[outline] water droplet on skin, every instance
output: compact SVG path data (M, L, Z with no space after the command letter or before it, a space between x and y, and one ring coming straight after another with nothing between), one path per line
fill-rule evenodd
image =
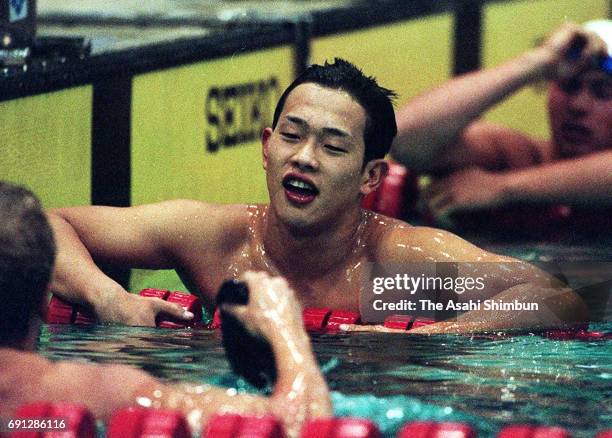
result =
M146 397L137 397L136 402L139 405L143 407L149 408L152 406L152 402L150 398Z

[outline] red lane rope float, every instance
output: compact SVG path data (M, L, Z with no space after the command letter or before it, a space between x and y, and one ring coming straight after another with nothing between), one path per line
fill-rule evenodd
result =
M79 405L61 402L48 402L43 401L23 405L15 411L14 419L28 419L32 420L32 426L36 425L35 421L39 419L41 427L29 430L22 428L18 431L11 432L10 438L41 438L48 437L95 438L96 434L95 420L92 414L86 407Z
M221 317L219 308L216 308L213 314L213 316L212 321L208 324L207 328L210 329L220 329L221 327Z
M303 313L303 319L306 330L310 332L332 333L339 331L341 324L361 324L360 316L357 312L334 310L327 308L304 308ZM550 339L561 340L572 340L591 341L612 339L612 333L606 333L588 330L588 323L583 323L570 328L542 330L541 335ZM403 330L407 331L437 322L431 318L407 315L391 315L385 319L383 325L387 328ZM214 312L213 321L206 327L210 329L217 329L221 327L220 317L218 309ZM485 338L500 339L500 335L484 335L478 335Z
M108 424L106 438L142 438L146 437L167 438L191 438L191 433L184 417L180 412L171 410L155 409L149 409L133 407L118 411L112 417Z
M202 315L202 304L200 299L193 295L179 292L171 292L167 290L148 288L141 291L139 295L145 297L155 297L170 302L180 304L184 309L193 313L195 317L190 321L185 321L173 319L166 315L158 316L156 322L158 327L163 328L169 328L173 329L189 327L196 327L201 325Z
M564 429L559 427L524 425L513 425L504 427L497 435L497 438L571 438L571 434Z
M409 315L392 315L387 317L383 323L384 327L395 329L406 330L416 329L416 328L435 323L436 321L432 319L421 317L416 317Z
M166 301L180 304L184 309L193 313L195 317L190 321L186 321L174 319L169 316L164 314L158 315L156 322L157 326L161 328L180 329L178 328L192 327L197 328L202 327L201 321L203 313L201 300L195 296L180 292L171 292L167 290L148 288L141 291L139 295L143 297L159 298ZM78 305L74 305L54 295L53 295L49 303L47 313L46 322L50 324L66 324L89 325L96 323L96 319L91 312Z
M180 411L161 409L150 409L139 407L132 407L115 411L107 425L106 438L190 438L192 435L185 417ZM13 431L9 436L13 438L49 438L53 437L96 438L95 418L85 406L61 402L42 401L23 405L16 410L12 421L32 419L64 420L65 424L62 429L47 427L24 431ZM234 414L216 414L209 419L201 434L201 438L285 438L281 422L273 415L254 416ZM368 419L347 417L314 418L304 424L300 434L300 438L381 438L381 433L376 424ZM405 424L397 434L395 438L476 438L476 431L467 423L448 422L416 421ZM505 427L498 432L497 438L571 438L571 434L561 427L518 424ZM612 438L612 430L598 432L596 438Z
M598 331L588 331L588 324L582 324L573 328L565 329L561 329L547 330L543 332L543 336L550 339L559 340L577 340L586 341L607 340L612 339L612 333L605 333Z
M242 416L238 414L225 414L221 415L214 415L208 422L202 434L202 438L285 438L283 429L279 421L274 417L270 415L266 415L258 417L254 416Z
M69 303L53 294L48 306L46 318L46 322L50 324L69 324L90 325L96 323L96 319L92 313L80 306Z
M326 325L331 314L331 310L327 308L305 308L303 311L303 317L304 325L307 331L312 331L323 330Z
M371 421L366 419L345 417L341 418L323 418L311 420L302 427L300 438L381 438L382 436L376 424Z
M448 422L442 422L438 423L434 422L421 421L406 424L397 434L397 438L476 438L476 434L473 428L469 425L464 423Z
M167 290L148 288L142 290L139 295L145 297L153 297L180 304L184 309L194 313L194 318L190 321L184 321L173 319L166 315L158 316L156 323L158 327L176 329L188 327L199 328L217 329L221 327L220 316L218 309L214 312L212 322L206 326L201 325L202 315L202 307L201 300L195 296L180 292L171 292ZM304 327L311 332L323 332L327 333L338 332L341 324L361 324L360 316L357 312L338 310L332 310L328 308L307 308L303 310ZM48 306L46 322L50 324L65 324L88 325L95 324L96 320L92 313L80 305L73 305L54 295L53 295ZM612 339L612 333L588 330L588 322L569 328L544 330L541 334L547 338L557 340L574 340L587 341L608 340ZM436 323L432 319L407 315L391 315L385 319L383 325L388 328L408 331L426 325Z
M323 332L336 332L340 330L340 324L360 324L361 322L359 313L350 311L334 310L326 308L304 308L303 313L304 326L308 331Z

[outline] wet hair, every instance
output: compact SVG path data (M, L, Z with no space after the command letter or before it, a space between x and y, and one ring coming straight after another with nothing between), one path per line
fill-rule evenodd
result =
M0 345L9 346L18 346L27 338L33 317L41 316L42 302L51 276L55 254L55 244L51 228L41 207L39 200L28 190L22 187L0 181Z
M394 92L379 85L373 77L366 76L355 66L349 62L336 57L333 63L326 62L322 65L313 65L308 68L289 85L280 98L275 109L272 128L275 129L286 100L291 91L301 84L310 83L333 89L342 90L350 94L364 109L367 116L364 133L365 152L364 157L364 167L370 160L383 158L389 151L397 131L395 116L392 101L396 96Z

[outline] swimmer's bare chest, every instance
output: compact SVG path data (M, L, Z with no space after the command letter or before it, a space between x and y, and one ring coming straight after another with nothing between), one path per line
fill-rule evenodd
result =
M272 275L279 275L286 278L304 307L326 307L345 310L358 311L362 269L365 259L361 257L351 257L342 263L336 268L322 274L314 269L303 267L294 271L281 270L255 245L249 241L233 252L222 257L217 258L214 265L202 263L195 263L187 269L178 270L179 274L184 282L192 292L201 296L210 308L214 307L214 300L219 287L225 280L238 278L245 272L250 270L267 272Z
M362 232L352 250L347 251L347 256L330 269L321 269L299 262L302 257L298 254L295 261L284 263L283 269L272 261L264 248L261 230L256 221L245 219L249 232L242 235L240 240L229 250L217 252L214 259L203 256L209 249L204 241L197 250L191 253L198 255L183 260L183 270L179 273L191 291L201 296L209 307L213 307L216 294L224 280L239 278L246 270L263 271L286 278L304 307L325 307L344 310L359 311L360 292L364 284L364 271L372 261L379 262L376 249L385 231L412 228L407 224L387 219L370 213ZM411 248L409 239L396 247L401 250L401 259L413 261L423 261L426 254L418 245ZM399 254L391 253L383 257L394 257Z
M241 254L233 259L223 277L236 278L247 270L264 271L274 275L279 275L285 277L295 292L303 307L327 307L335 309L358 311L359 307L359 299L361 270L359 258L351 257L335 268L323 273L317 269L311 269L307 266L301 266L294 269L280 269L263 254L251 250L251 256L246 258Z
M219 265L217 269L198 269L191 275L187 275L183 272L179 273L182 279L192 292L202 297L210 308L214 307L214 298L218 289L225 280L233 278L239 278L245 271L264 271L274 275L281 275L286 278L304 307L328 307L332 309L350 310L355 312L359 312L359 299L361 271L359 268L350 267L321 275L309 275L301 273L282 272L262 260L245 258L239 256L227 259L223 266Z

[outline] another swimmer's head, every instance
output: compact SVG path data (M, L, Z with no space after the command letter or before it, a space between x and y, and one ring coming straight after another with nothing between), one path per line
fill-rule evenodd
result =
M283 110L286 99L293 89L304 83L313 83L328 88L342 90L350 94L365 110L367 117L364 132L364 139L365 149L363 166L373 159L381 159L388 153L397 130L392 100L395 96L394 92L380 86L373 77L366 76L354 65L337 57L332 64L327 62L323 65L313 65L306 69L282 94L275 109L272 128L275 129L280 116Z
M37 198L28 189L0 181L0 346L22 346L29 336L31 322L35 316L42 316L43 301L52 272L55 254L55 245L51 228Z
M590 67L573 77L558 81L554 81L550 83L548 108L553 140L558 154L561 158L569 158L604 150L612 149L612 20L598 20L584 24L586 29L598 35L608 45L608 57L601 59Z

